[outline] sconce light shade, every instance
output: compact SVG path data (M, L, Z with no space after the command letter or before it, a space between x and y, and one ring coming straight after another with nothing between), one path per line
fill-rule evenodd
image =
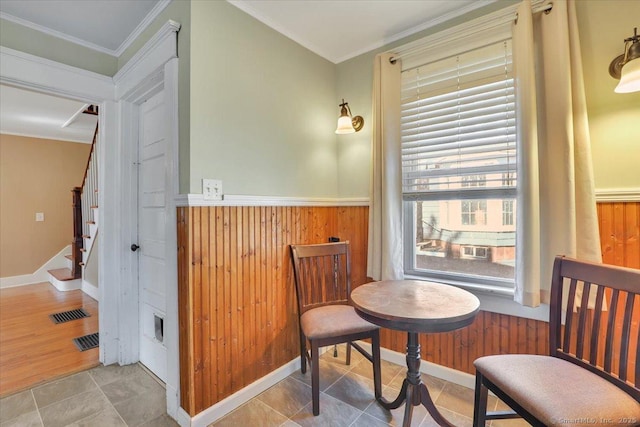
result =
M621 81L614 90L617 93L627 93L640 91L640 37L637 33L637 28L634 28L634 34L632 37L625 39L625 49L623 54L616 57L611 63L609 67L609 74L613 77Z
M341 113L338 119L338 124L335 133L338 134L348 134L360 131L362 129L364 122L363 118L359 116L352 117L350 109L347 103L342 98L342 103L338 105L341 107Z
M617 93L628 93L640 91L640 58L627 62L623 67L621 71L621 78L620 82L614 90Z
M338 119L338 123L337 128L335 132L337 134L346 134L355 133L355 130L350 116L340 116Z

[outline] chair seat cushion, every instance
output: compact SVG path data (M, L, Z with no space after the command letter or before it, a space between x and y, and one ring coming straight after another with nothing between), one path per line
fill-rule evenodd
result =
M498 355L478 358L474 363L477 370L531 414L548 426L607 425L635 425L640 423L640 404L631 396L608 381L570 362L552 356L522 355Z
M310 339L320 339L333 336L344 335L363 332L378 329L379 327L363 319L357 314L352 306L346 305L330 305L312 309L303 313L300 319L301 327L305 336Z

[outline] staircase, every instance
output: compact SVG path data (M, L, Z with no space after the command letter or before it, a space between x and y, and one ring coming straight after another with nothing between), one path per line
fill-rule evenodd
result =
M98 296L97 280L92 283L85 278L85 270L92 261L91 257L94 250L94 244L98 236L98 222L99 218L98 205L98 164L97 160L98 126L97 124L81 187L76 187L72 190L73 196L73 232L72 253L66 256L68 266L63 268L48 270L50 282L60 291L67 291L81 289L92 297L97 300ZM98 115L97 107L91 106L83 113Z

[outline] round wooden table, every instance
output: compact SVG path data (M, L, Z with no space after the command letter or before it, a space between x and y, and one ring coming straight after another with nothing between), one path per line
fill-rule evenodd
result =
M457 287L425 281L405 280L394 280L377 282L362 285L351 292L351 300L356 312L363 318L381 327L408 332L407 354L406 358L408 370L398 397L390 402L382 397L377 401L387 410L395 409L406 401L403 423L403 427L409 427L411 420L413 407L422 404L440 426L453 426L439 413L426 387L421 380L419 369L421 361L418 333L449 332L466 326L472 323L479 309L479 300L473 294Z

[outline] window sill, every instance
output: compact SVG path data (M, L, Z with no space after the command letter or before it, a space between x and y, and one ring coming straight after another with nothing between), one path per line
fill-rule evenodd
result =
M543 303L538 307L534 308L523 306L513 300L514 293L512 289L485 286L476 284L462 282L452 283L446 283L442 281L430 280L420 276L410 275L404 274L405 280L417 280L438 282L460 287L474 294L480 301L480 309L484 311L543 321L549 321L549 305Z

